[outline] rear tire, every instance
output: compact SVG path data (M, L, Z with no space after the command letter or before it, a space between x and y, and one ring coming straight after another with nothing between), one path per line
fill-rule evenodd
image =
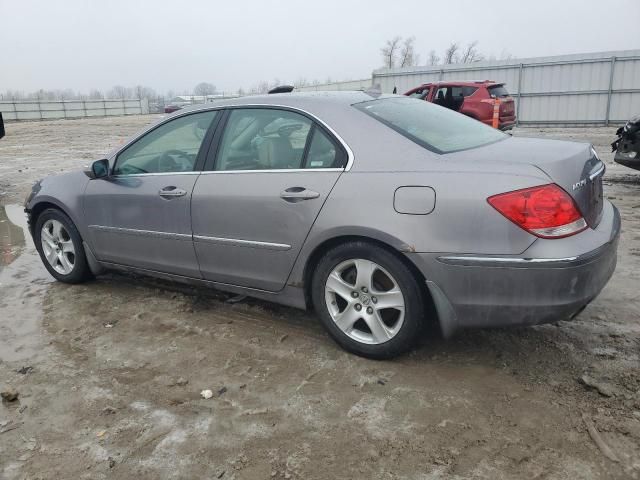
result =
M340 245L330 250L321 258L313 275L311 289L313 305L323 325L334 340L347 351L371 359L388 359L406 352L414 346L419 338L424 324L425 308L423 293L411 270L396 255L377 245L363 241L355 241Z
M38 217L35 225L34 238L36 248L45 267L54 278L59 281L72 284L84 282L92 277L87 261L81 237L76 227L69 217L59 210L51 208L42 212Z

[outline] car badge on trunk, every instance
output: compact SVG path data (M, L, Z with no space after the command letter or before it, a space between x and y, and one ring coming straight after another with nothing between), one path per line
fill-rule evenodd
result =
M580 188L581 188L587 184L587 179L585 178L576 183L574 183L572 188L573 188L574 191Z

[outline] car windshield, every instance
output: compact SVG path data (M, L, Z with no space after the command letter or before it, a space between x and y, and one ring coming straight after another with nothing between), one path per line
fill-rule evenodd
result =
M426 148L437 153L447 153L474 148L504 139L507 135L482 123L471 118L446 108L426 102L410 98L401 98L394 97L359 103L353 106L364 112L413 141Z

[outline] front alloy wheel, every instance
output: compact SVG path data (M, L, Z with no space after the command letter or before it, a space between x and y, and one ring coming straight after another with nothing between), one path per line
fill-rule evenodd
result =
M70 235L61 222L55 219L49 219L43 225L41 231L41 243L43 252L46 259L49 264L54 270L62 275L69 275L73 270L75 264L76 252Z
M65 283L80 283L92 277L86 258L81 236L71 219L59 209L49 208L40 213L35 220L34 231L34 239L36 247L45 267L54 278Z

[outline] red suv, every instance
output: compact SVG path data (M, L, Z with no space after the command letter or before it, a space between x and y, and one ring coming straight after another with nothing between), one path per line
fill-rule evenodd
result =
M483 81L459 82L439 82L424 84L405 93L404 95L425 100L457 111L491 126L493 122L494 106L499 99L499 113L498 128L502 130L512 129L516 121L515 107L513 99L509 94L503 84L488 80Z

